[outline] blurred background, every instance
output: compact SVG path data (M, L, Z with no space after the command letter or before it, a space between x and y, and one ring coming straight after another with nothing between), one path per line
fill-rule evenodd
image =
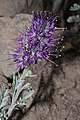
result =
M54 12L55 13L59 13L61 17L60 23L61 21L61 26L65 26L68 27L69 25L67 22L67 18L72 14L74 13L69 11L71 10L69 10L71 6L73 6L74 3L80 4L80 0L0 0L0 16L7 16L14 17L15 14L23 13L27 13L29 14L33 11L42 11L40 10L45 11L50 10Z
M73 40L73 35L79 32L79 24L78 24L73 20L74 21L70 23L68 22L67 21L68 17L74 15L80 14L80 11L70 11L71 6L73 6L75 2L76 3L79 5L80 5L80 0L0 0L0 15L1 17L5 16L14 17L16 14L23 13L31 14L32 11L46 11L50 10L57 14L59 13L60 17L58 21L58 26L62 27L66 27L69 29L66 32L68 33L64 33L67 38L68 36L67 40L69 41L68 37L69 39L71 36ZM78 45L76 42L75 44L75 40L72 41L70 38L70 42L74 45L73 46L75 45L76 47L76 44Z
M80 4L80 0L15 0L17 1L13 0L0 0L0 16L9 16L13 17L15 14L20 13L31 13L33 11L38 11L45 10L43 11L51 10L55 13L60 13L62 17L63 15L64 19L65 20L66 20L70 14L70 11L69 10L71 6L75 3L76 3Z

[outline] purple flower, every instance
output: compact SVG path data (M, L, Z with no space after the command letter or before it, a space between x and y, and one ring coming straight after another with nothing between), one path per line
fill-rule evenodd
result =
M55 36L55 30L56 31L59 29L55 27L55 21L57 18L57 16L54 16L52 12L41 12L35 13L34 11L33 16L33 18L32 23L30 27L30 28L25 31L24 35L21 35L18 39L18 47L12 55L14 60L17 64L19 69L24 69L22 68L27 67L31 65L32 64L36 64L39 60L43 60L44 59L51 62L55 64L55 62L50 60L50 56L54 56L56 57L58 53L61 48L59 45L59 40L60 42L61 38L60 36ZM53 37L54 35L55 37L55 39L53 39Z

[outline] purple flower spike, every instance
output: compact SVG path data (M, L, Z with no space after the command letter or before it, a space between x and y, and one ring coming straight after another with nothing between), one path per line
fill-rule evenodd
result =
M57 18L57 16L54 16L52 12L39 12L35 13L34 11L33 16L33 18L32 23L29 29L25 31L24 35L23 36L21 35L18 40L18 47L14 53L12 55L15 63L16 62L17 64L19 69L24 69L22 68L27 67L31 65L32 64L36 64L39 60L43 60L44 59L51 62L55 64L55 62L50 60L50 57L53 56L57 57L61 48L60 44L59 46L59 41L61 41L61 37L59 36L55 36L55 30L56 32L59 28L55 27L55 21ZM55 39L53 39L53 37L54 35L55 37ZM64 28L62 28L60 29L64 30Z

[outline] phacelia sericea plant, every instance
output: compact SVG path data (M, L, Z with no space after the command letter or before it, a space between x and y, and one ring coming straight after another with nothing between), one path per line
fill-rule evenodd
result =
M62 46L60 45L60 41L63 40L63 37L58 35L56 37L55 32L59 30L64 30L64 28L59 28L55 27L55 23L57 19L58 16L54 15L53 12L48 12L44 11L46 12L33 12L33 17L32 22L30 28L27 29L23 34L22 36L21 34L17 40L18 41L18 45L17 49L13 50L15 51L11 53L12 57L13 57L14 63L17 63L19 69L24 69L25 67L27 68L32 64L36 64L39 62L37 61L43 60L43 59L51 62L55 64L56 66L56 63L54 61L50 60L50 57L53 56L58 57L60 50L61 52ZM54 40L53 38L54 36Z
M10 118L17 109L18 112L21 108L22 107L26 106L27 109L29 107L28 103L29 105L29 100L33 99L32 98L32 94L33 96L34 90L33 91L32 87L30 83L26 83L25 80L26 77L35 77L30 70L25 69L23 73L22 74L21 76L18 72L18 74L17 77L14 73L13 76L13 81L12 86L10 89L8 85L3 84L0 86L1 90L0 88L2 94L0 96L0 120L6 120L10 119ZM24 95L20 95L25 91L26 90L25 94Z
M26 83L25 79L33 77L35 77L37 76L33 74L31 70L29 70L29 66L33 64L37 64L39 60L46 60L56 65L56 63L50 59L50 57L54 57L57 58L62 50L62 45L60 44L63 39L63 36L62 36L55 34L58 30L64 30L64 28L57 28L55 23L57 19L58 16L54 15L53 12L33 12L33 17L31 25L28 29L26 29L24 33L19 36L16 40L18 43L18 45L16 49L12 50L11 51L10 55L12 56L13 62L17 64L18 70L18 75L14 74L12 75L13 77L13 81L11 89L7 88L6 89L2 89L2 96L0 100L0 120L8 120L13 114L15 110L20 110L18 109L27 105L34 92L30 83ZM21 93L25 91L26 89L27 91L27 93L23 96L21 96ZM22 70L22 73L20 74L19 75L19 70ZM12 91L12 94L9 92ZM8 103L9 101L10 98L10 103Z

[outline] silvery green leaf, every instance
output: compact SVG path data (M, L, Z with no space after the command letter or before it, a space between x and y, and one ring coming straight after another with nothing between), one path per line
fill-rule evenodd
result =
M34 90L29 91L25 96L22 96L24 97L20 99L19 102L24 103L26 104L27 100L34 94Z
M31 70L28 70L25 76L28 77L35 77L37 76L33 74Z
M26 90L24 89L29 89L30 87L30 83L26 83L21 89L21 91Z
M21 88L23 86L24 80L19 80L21 79L17 80L15 86L15 90L13 91L17 91L16 90Z
M2 100L0 105L0 109L1 109L6 106L7 106L10 96L9 94L9 90L7 89L6 88L4 92L4 89L2 95L3 93L2 98Z
M17 77L14 73L13 77L13 81L12 86L14 92L14 90L16 85Z
M16 107L15 110L19 111L19 109L20 108Z
M32 75L33 75L31 71L27 69L25 69L20 77L19 73L17 77L14 73L13 78L12 89L11 87L12 93L11 104L7 106L9 107L6 109L7 102L8 102L10 97L9 91L8 87L7 89L2 89L3 93L2 91L3 95L2 93L2 99L0 101L0 109L1 107L0 116L1 120L5 120L3 119L6 118L6 120L8 120L8 119L12 114L15 109L20 110L18 108L21 106L26 105L27 102L32 95L33 95L34 91L33 89L32 91L32 87L30 83L25 83L24 79L26 78L24 77L28 77ZM26 95L25 95L21 97L20 98L21 93L25 90L27 90L27 91ZM5 110L8 110L6 113ZM4 107L5 109L3 109Z
M5 120L6 119L6 115L5 111L0 111L0 120Z
M73 7L70 8L70 11L75 11L80 10L80 4L79 6L76 2Z
M74 16L70 16L67 20L68 23L79 23L80 21L80 16L78 15Z
M9 118L12 114L13 111L15 110L16 108L19 107L20 105L25 105L25 102L27 102L27 99L29 99L33 95L33 90L30 90L32 88L31 86L30 83L25 83L25 81L22 79L26 77L23 77L24 74L23 73L21 77L14 77L14 80L13 80L14 82L13 82L13 87L14 89L13 89L12 101L11 104L7 112ZM23 97L24 97L19 99L20 94L23 92L25 89L28 89L30 91L26 94L26 96ZM25 73L25 71L24 72ZM24 102L24 101L26 101Z

